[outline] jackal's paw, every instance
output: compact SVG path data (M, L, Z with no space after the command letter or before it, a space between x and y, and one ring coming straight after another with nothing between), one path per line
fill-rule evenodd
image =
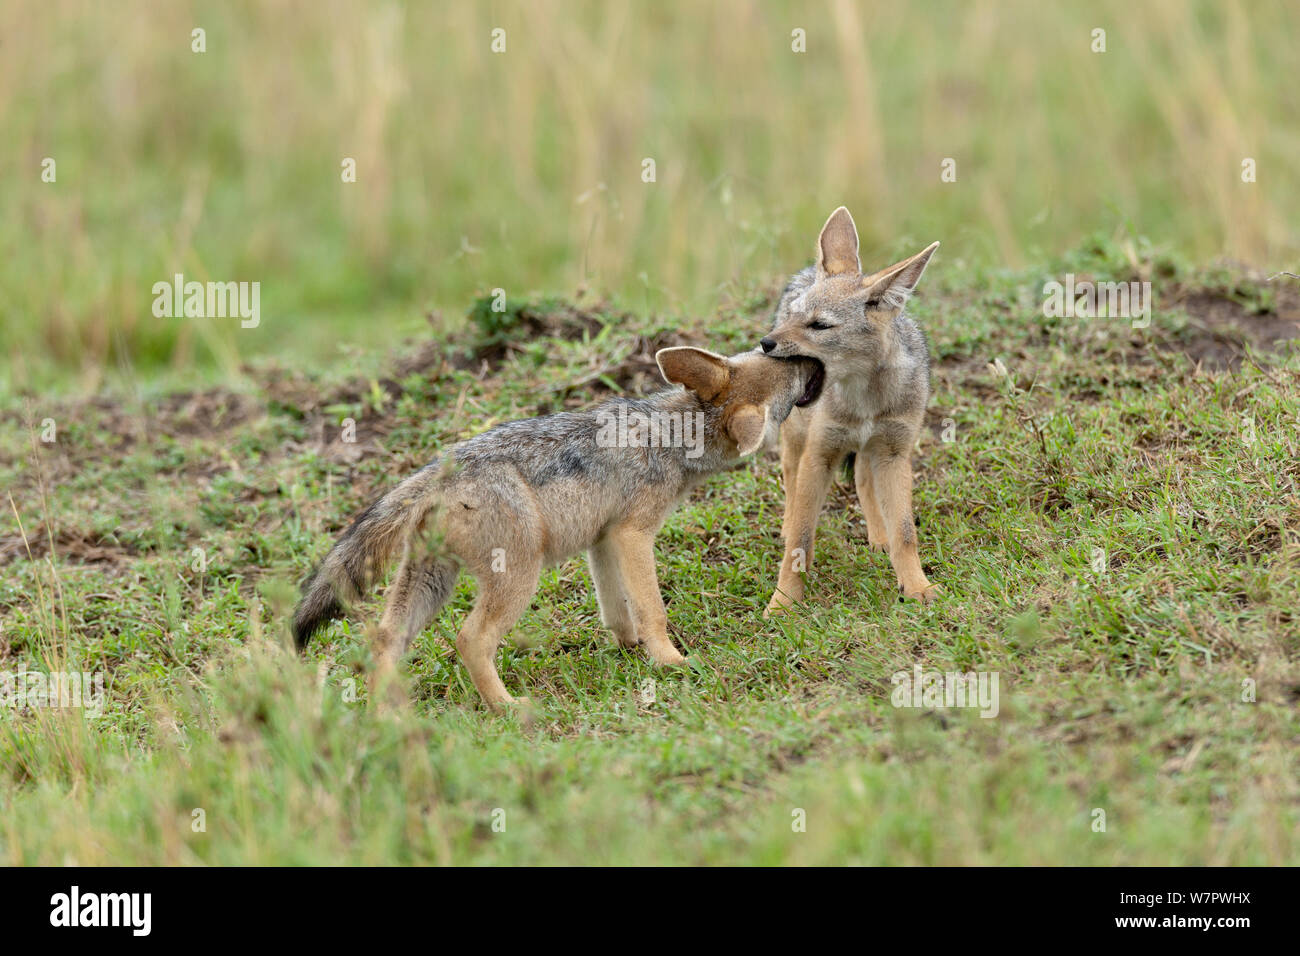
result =
M521 725L525 730L530 730L536 725L538 712L531 698L526 696L514 697L508 709L513 712Z
M932 604L943 594L943 590L939 584L927 584L923 586L913 589L901 588L904 599L913 600L918 600L924 604Z
M498 700L485 701L488 707L494 714L502 715L516 713L522 718L530 717L533 710L533 703L530 697L524 696L515 697L507 696Z
M617 646L621 648L630 650L640 646L641 642L632 630L623 631L613 630L612 632L614 640Z
M649 649L649 655L655 664L665 667L677 667L686 665L686 658L672 646Z
M371 673L369 690L371 703L380 714L399 716L410 708L411 701L407 687L394 666L382 664Z
M795 599L783 591L776 591L773 595L763 614L764 619L770 619L775 616L779 616L788 612L797 602Z

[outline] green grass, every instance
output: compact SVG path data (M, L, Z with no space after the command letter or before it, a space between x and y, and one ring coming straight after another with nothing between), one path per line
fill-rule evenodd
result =
M681 333L727 351L758 339L772 289L749 286L708 323L605 306L512 300L510 327L480 321L451 343L418 343L311 374L263 360L224 387L178 392L153 381L91 398L10 400L0 446L0 484L14 500L0 535L0 668L100 670L110 681L105 715L12 707L0 712L0 863L892 863L1219 864L1300 862L1300 635L1295 598L1300 591L1300 357L1258 351L1235 371L1196 370L1186 355L1236 333L1196 303L1219 302L1245 329L1295 307L1294 291L1226 268L1194 269L1176 255L1102 240L1020 271L939 260L912 308L930 335L936 366L931 421L917 454L917 509L925 570L947 593L931 608L898 603L887 558L867 550L864 523L843 481L823 514L808 605L786 621L760 619L779 565L780 482L771 453L711 481L671 518L657 541L659 572L674 638L690 657L686 671L663 674L606 640L583 562L552 570L498 661L505 684L537 705L532 726L483 710L451 643L473 594L467 581L407 661L411 710L385 717L366 703L364 630L376 605L326 631L302 660L282 648L295 585L358 506L450 443L503 419L592 402L609 381L643 388L640 339ZM1108 280L1150 276L1156 288L1152 327L1133 331L1123 319L1043 319L1041 283L1068 270ZM893 708L890 675L919 663L928 670L992 670L1000 675L1000 715ZM496 339L516 346L484 373L443 360ZM357 446L335 441L344 416L358 421ZM38 442L45 417L58 424L57 443ZM528 317L556 335L525 337Z

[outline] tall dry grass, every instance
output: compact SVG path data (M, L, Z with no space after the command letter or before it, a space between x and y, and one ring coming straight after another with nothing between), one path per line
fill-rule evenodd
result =
M939 238L950 261L1023 263L1098 231L1132 230L1198 259L1224 255L1281 268L1295 256L1300 205L1292 169L1300 144L1295 63L1300 16L1294 3L1095 2L1086 8L1025 0L958 3L585 3L125 2L10 0L0 8L0 124L7 140L0 189L0 309L10 350L9 385L28 386L40 367L83 368L92 383L105 366L189 368L196 361L234 366L259 350L315 359L344 339L369 341L414 325L427 307L460 312L476 289L568 292L583 286L615 292L636 308L706 310L733 291L789 271L808 259L810 234L839 202L854 210L872 260ZM256 332L237 332L237 323L154 318L150 287L178 271L190 278L260 280L264 323ZM358 183L340 182L342 158L357 159ZM57 183L40 182L42 158L57 160ZM1240 181L1244 157L1257 160L1258 183ZM207 53L191 53L192 28L206 29ZM941 161L956 159L957 182L940 182ZM506 52L489 50L493 27L506 29ZM1091 30L1106 29L1107 52L1091 52ZM793 29L806 30L807 53L791 52ZM656 160L657 182L641 181L644 158Z

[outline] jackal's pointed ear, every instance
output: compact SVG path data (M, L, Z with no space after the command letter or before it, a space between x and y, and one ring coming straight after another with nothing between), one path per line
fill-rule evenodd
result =
M841 206L834 211L824 225L818 240L817 267L819 272L826 275L853 274L860 272L860 264L858 256L859 242L855 224L847 208Z
M713 402L727 386L730 376L730 371L725 357L709 351L693 347L671 347L659 350L656 354L656 361L665 380L671 384L679 384L696 393L705 401Z
M766 407L749 404L741 406L731 414L726 425L727 432L737 444L739 455L743 457L752 454L762 446L766 435L769 411Z
M899 262L862 279L862 286L870 299L881 299L890 307L901 308L917 285L930 259L940 243L936 241L920 253Z

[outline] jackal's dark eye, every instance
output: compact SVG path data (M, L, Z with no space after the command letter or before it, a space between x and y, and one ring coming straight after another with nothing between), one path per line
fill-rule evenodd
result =
M806 325L808 329L818 331L825 330L831 328L832 326L823 322L815 320Z
M867 300L864 307L868 310L877 309L881 304L881 299L877 297L874 297Z

